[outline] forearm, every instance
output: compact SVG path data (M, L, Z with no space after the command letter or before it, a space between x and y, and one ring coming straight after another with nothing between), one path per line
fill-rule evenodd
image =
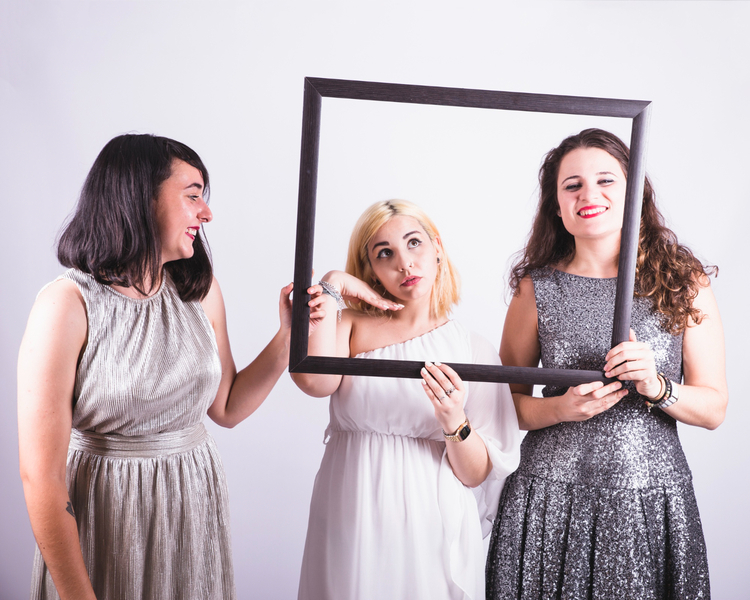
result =
M289 336L280 330L253 362L235 375L224 407L212 406L208 415L218 424L225 427L233 427L251 415L265 400L287 367L289 358Z
M469 487L475 487L481 484L487 477L492 469L492 465L484 441L477 433L473 431L463 442L457 442L446 440L446 447L449 461L456 477L465 485Z
M337 328L339 324L337 315L338 311L336 302L331 296L325 296L324 307L326 314L324 318L318 323L308 339L308 356L337 356L341 354L337 347ZM330 374L292 373L291 376L296 385L306 394L315 397L323 397L330 396L339 386L341 379L341 375Z
M710 430L716 429L724 420L728 398L726 390L719 390L709 387L679 384L673 383L679 395L679 401L662 410L677 420L688 425L703 427Z
M72 599L96 600L93 589L83 560L75 517L70 513L74 510L70 503L67 490L63 484L39 482L24 478L24 492L32 528L38 545L61 600Z
M516 410L520 430L530 431L540 429L554 425L559 422L556 407L556 401L557 397L536 397L529 395L515 392L512 394Z

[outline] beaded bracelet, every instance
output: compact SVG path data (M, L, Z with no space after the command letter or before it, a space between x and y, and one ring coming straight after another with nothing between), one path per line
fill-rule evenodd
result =
M656 398L652 400L646 398L646 403L649 413L653 407L664 408L671 406L679 399L678 393L674 383L662 373L658 373L658 377L664 385L664 391Z
M337 303L337 319L340 323L342 316L342 312L346 305L341 294L335 286L330 283L326 281L320 280L319 283L321 286L324 294L331 296Z

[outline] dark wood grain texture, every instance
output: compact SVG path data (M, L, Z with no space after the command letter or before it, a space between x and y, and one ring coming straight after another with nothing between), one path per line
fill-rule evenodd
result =
M566 386L577 385L594 381L608 382L613 380L606 378L602 372L585 370L547 369L537 368L457 363L445 362L455 370L464 381L481 381ZM323 374L334 373L347 375L421 379L420 371L425 362L358 358L345 358L314 356L307 356L294 372L317 373Z
M311 283L322 97L494 109L589 115L628 118L633 119L630 162L628 176L614 317L612 345L628 340L635 274L641 206L645 174L645 152L650 106L648 101L608 99L521 93L313 78L305 78L294 280L294 295L289 372L413 378L420 377L421 362L308 356L309 313L307 289ZM480 381L565 386L571 386L594 381L609 381L602 373L593 371L512 367L492 365L449 363L465 381Z
M314 235L321 112L322 98L309 81L305 79L298 201L297 226L295 254L294 285L292 316L292 332L290 344L290 371L306 357L308 352L309 320L309 309L308 302L310 297L306 290L310 286L313 263Z
M327 97L420 104L553 113L632 118L641 113L650 102L644 101L567 96L427 86L314 78L307 78L306 81L311 83L322 96Z
M631 148L621 240L612 338L611 343L612 347L629 340L629 335L639 238L642 202L646 171L645 167L646 145L650 113L649 105L633 119L631 138Z

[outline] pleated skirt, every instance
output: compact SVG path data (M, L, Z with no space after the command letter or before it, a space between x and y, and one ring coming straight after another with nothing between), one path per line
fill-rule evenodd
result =
M222 465L215 443L203 423L182 431L140 436L105 435L73 430L68 457L67 478L70 498L75 511L83 557L98 600L179 599L233 600L236 596L233 578L228 493ZM33 565L31 600L60 599L38 548Z
M705 542L692 484L689 480L668 482L652 488L608 488L550 480L518 471L506 481L494 527L486 568L488 600L610 600L615 598L647 600L693 600L711 598Z

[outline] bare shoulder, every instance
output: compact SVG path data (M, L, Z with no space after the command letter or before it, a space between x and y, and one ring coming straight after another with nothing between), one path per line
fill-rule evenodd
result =
M70 327L78 328L82 327L84 333L87 327L86 306L80 290L74 282L68 279L58 279L45 287L38 295L31 312L30 321L43 321L47 326L54 325L62 326L66 324Z
M214 276L207 295L200 301L204 311L213 325L218 320L224 318L225 310L222 292L217 278Z
M720 321L718 305L715 296L711 287L710 279L707 275L703 274L696 277L697 289L697 293L692 303L693 307L699 309L702 317L700 322L701 324L708 320ZM696 325L695 321L691 317L688 324L688 329Z
M355 356L362 353L382 346L383 344L380 338L384 336L388 339L389 335L387 324L391 321L386 317L381 317L351 309L344 311L341 325L344 327L339 327L343 334L347 336L349 340L350 356Z
M86 343L88 332L88 323L85 303L79 288L71 280L61 279L50 284L39 293L30 314L19 353L19 365L26 364L37 365L45 361L57 368L68 361L75 367L75 363Z
M534 285L531 276L526 275L521 281L514 297L526 302L535 301L534 289Z

